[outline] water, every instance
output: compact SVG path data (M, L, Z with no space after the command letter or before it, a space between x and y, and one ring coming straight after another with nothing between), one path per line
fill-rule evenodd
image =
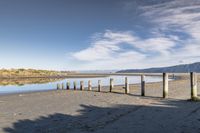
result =
M55 90L57 85L57 83L64 83L66 89L66 82L69 81L70 81L70 88L73 88L73 82L76 81L77 83L77 87L78 89L80 85L80 81L82 81L84 82L84 86L87 87L88 81L89 80L91 80L92 84L93 87L98 85L98 80L101 80L102 86L108 86L110 82L110 78L113 78L114 80L114 85L120 85L124 84L125 80L125 76L109 76L111 77L93 78L69 78L62 80L58 81L54 81L46 83L39 84L35 83L31 84L26 84L21 86L17 85L12 85L0 86L0 95L4 94L17 93L27 92L40 91ZM141 81L141 80L140 76L127 76L130 84L140 83ZM146 82L157 82L162 81L162 78L160 77L156 77L146 76L145 79Z

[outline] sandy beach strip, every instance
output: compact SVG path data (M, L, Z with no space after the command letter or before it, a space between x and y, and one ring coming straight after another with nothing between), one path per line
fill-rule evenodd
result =
M190 83L188 75L187 77L177 80L169 82L169 99L162 99L162 83L148 83L146 86L146 97L139 96L141 92L140 88L140 84L130 85L130 94L124 94L123 86L115 86L112 93L108 92L108 87L103 87L101 92L96 92L97 88L93 88L93 91L68 90L64 90L41 92L36 92L20 94L15 94L0 96L0 133L27 133L25 132L33 133L76 133L80 132L115 133L120 133L124 132L128 133L153 132L180 133L184 132L189 133L193 133L200 132L199 123L200 125L200 103L187 101L190 97Z

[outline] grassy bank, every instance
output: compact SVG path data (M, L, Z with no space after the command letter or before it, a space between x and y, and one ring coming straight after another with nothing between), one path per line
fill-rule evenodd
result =
M60 71L44 70L28 69L0 69L0 78L12 78L27 77L51 77L62 76L66 76L71 72L64 71Z

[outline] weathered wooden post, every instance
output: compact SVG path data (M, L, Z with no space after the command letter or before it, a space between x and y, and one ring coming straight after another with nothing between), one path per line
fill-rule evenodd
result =
M101 80L98 80L98 92L102 91L101 90Z
M163 98L168 98L168 74L167 73L163 73Z
M62 83L62 90L64 90L64 83Z
M112 90L114 87L113 80L114 82L113 78L110 78L110 92L112 92Z
M198 95L197 97L197 76L195 72L191 72L190 74L191 88L191 99L193 100L197 99Z
M78 89L76 88L76 84L77 84L75 80L74 83L74 90Z
M90 79L88 82L88 90L91 91L92 89L92 84Z
M60 88L60 85L61 84L57 83L57 90L61 89Z
M141 75L141 96L145 96L145 75Z
M66 84L66 89L69 90L70 88L70 82L68 80Z
M80 81L80 90L84 90L84 82L82 81Z
M128 94L129 92L129 86L128 79L129 78L125 77L125 94Z

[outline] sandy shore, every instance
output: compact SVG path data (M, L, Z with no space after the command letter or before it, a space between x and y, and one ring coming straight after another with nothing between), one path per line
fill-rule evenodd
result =
M167 133L196 133L200 132L200 102L191 102L186 100L190 98L190 82L187 77L179 80L169 82L169 99L162 99L162 83L150 83L146 85L146 97L140 97L140 84L131 85L130 90L130 94L126 95L122 86L116 86L113 93L108 93L108 87L103 87L103 92L96 92L97 88L93 88L93 91L81 91L65 90L42 92L38 92L22 94L15 94L3 96L0 96L0 133L69 133L88 132L103 133L139 133L143 132L148 133L162 132Z

